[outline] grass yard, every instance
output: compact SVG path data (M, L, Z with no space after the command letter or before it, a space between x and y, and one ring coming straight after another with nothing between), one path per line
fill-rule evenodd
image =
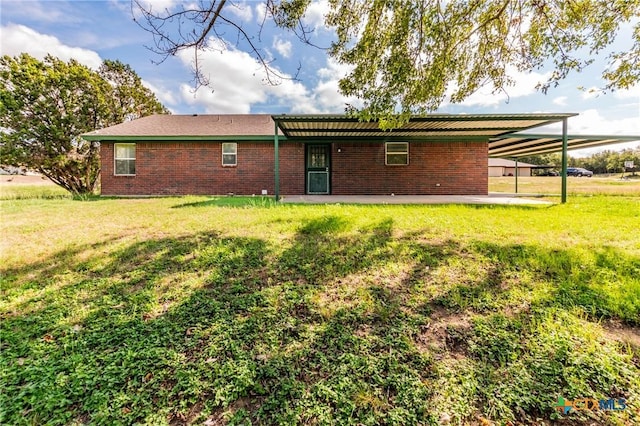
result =
M0 175L0 200L41 198L41 199L64 198L70 198L70 194L62 188L56 185L51 181L40 176L6 175Z
M567 177L567 191L569 195L591 195L595 194L606 195L640 196L640 175L631 177L628 173L629 179L620 179L621 174L616 175L602 176L596 176L591 178L583 177ZM531 177L518 177L518 192L559 196L561 192L561 177L549 177L533 176ZM515 177L489 177L489 191L494 192L502 192L511 193L515 192Z
M1 294L0 424L208 424L356 424L593 424L624 425L640 424L640 197L602 196L572 198L569 204L544 207L431 205L419 206L276 205L268 199L197 197L74 201L68 198L34 198L32 194L0 200L2 241ZM625 410L574 411L563 417L554 408L559 398L627 399Z

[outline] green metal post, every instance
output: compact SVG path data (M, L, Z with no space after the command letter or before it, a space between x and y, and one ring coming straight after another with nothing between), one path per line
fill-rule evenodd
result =
M280 196L280 187L279 164L279 134L278 121L275 121L274 145L275 178L275 200L279 202Z
M517 195L518 191L518 159L519 158L515 157L515 192Z
M561 199L561 203L567 203L567 152L568 147L567 124L567 118L564 118L562 123L562 178Z

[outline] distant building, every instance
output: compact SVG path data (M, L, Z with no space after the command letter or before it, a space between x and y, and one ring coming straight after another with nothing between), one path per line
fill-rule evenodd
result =
M515 161L499 158L488 158L488 177L515 176L516 165ZM541 167L527 163L517 162L518 176L532 176L532 169Z

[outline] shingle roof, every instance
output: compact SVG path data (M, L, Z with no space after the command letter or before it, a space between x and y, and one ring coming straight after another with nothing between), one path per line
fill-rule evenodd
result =
M337 138L344 140L385 140L395 138L401 140L417 139L448 140L473 139L489 141L489 157L514 157L562 151L562 135L556 135L515 133L526 129L560 121L575 115L571 113L561 114L535 114L433 114L422 117L414 117L402 127L389 132L381 131L376 122L362 122L344 115L285 115L247 114L195 115L154 115L81 135L87 140L100 141L116 140L169 141L179 140L192 141L223 140L268 141L274 138L276 119L285 138L297 138L307 141L317 139L323 142ZM573 149L600 146L616 143L640 140L640 136L568 135L568 148Z
M262 114L240 114L236 115L153 115L84 134L87 139L102 139L107 140L109 136L126 137L172 137L237 136L268 136L273 138L274 130L274 123L270 115Z

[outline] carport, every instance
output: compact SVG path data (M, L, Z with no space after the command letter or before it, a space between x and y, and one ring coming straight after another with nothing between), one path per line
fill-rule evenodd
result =
M378 121L365 122L345 115L272 115L275 126L274 136L275 156L275 198L280 200L280 161L279 146L281 139L309 144L323 142L339 143L348 146L349 143L372 142L382 143L391 142L439 142L480 141L488 143L488 157L500 157L513 158L550 152L562 152L562 203L566 202L567 196L566 180L567 150L598 146L628 141L640 140L638 136L569 136L568 131L568 118L578 115L574 113L526 113L524 114L435 114L411 117L408 122L392 130L381 130ZM562 123L562 131L560 135L523 134L521 132L560 122Z
M284 142L302 144L307 148L324 145L329 147L331 151L318 154L323 158L329 158L313 170L305 170L305 182L321 178L329 182L323 186L324 192L312 191L307 187L307 194L321 193L328 195L358 195L359 186L344 187L345 179L355 185L367 185L367 192L359 191L360 195L368 194L399 193L389 188L391 182L397 186L409 180L397 180L404 173L407 179L413 179L410 173L405 173L409 168L416 168L423 164L441 181L444 191L434 188L403 188L406 195L473 195L486 194L486 162L489 141L507 135L563 121L576 114L434 114L422 116L413 116L405 123L390 130L382 130L378 121L362 121L346 115L272 115L275 124L274 139L275 180L274 190L276 199L280 199L280 133ZM332 158L342 159L353 154L353 150L373 152L378 147L378 156L384 146L385 153L389 145L405 146L406 161L402 167L387 167L387 158L381 165L380 158L369 155L367 164L375 165L378 174L370 175L361 163L342 164L340 169L333 167ZM342 189L336 193L331 181L335 175L342 173ZM420 148L424 154L418 162L409 162L410 152L417 152ZM454 170L448 170L452 155L455 159ZM468 174L475 174L474 179L463 179ZM433 147L439 152L423 152ZM357 161L358 157L352 156L352 161ZM423 184L424 180L414 181ZM479 169L481 162L483 169Z

